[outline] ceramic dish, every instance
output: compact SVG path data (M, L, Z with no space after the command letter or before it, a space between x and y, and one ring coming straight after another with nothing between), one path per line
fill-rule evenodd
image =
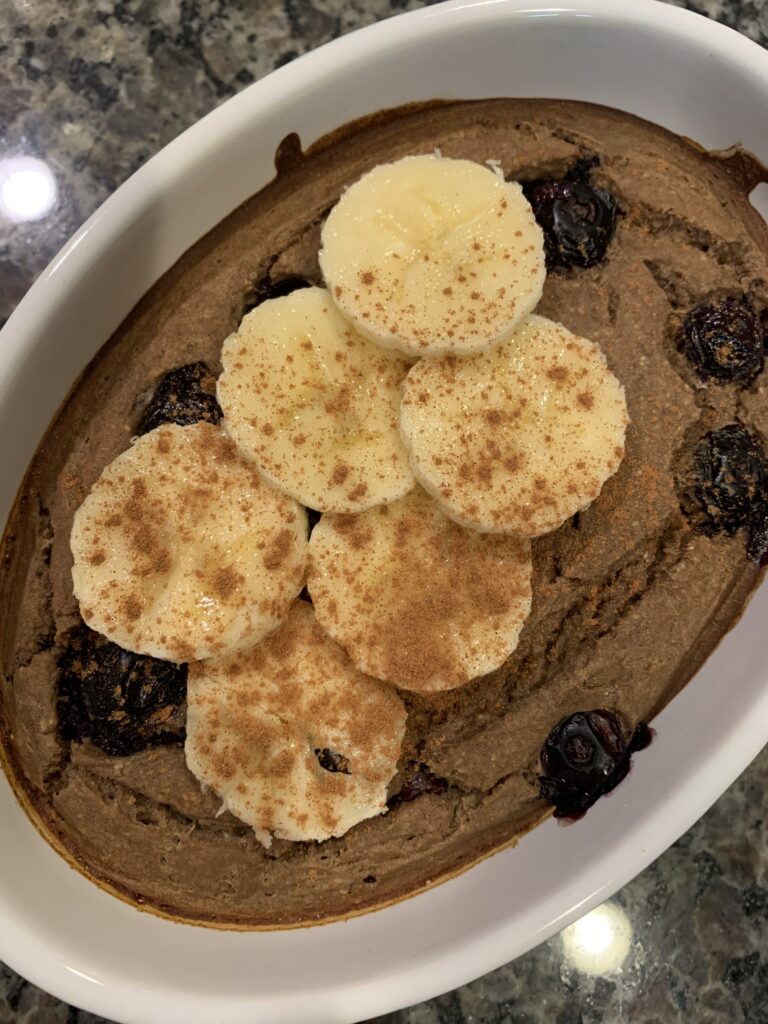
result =
M174 924L123 904L68 867L38 834L0 778L0 957L32 981L70 1002L122 1022L303 1024L347 1024L444 992L520 955L611 894L678 838L743 770L768 738L768 678L762 646L768 587L757 592L744 617L695 678L655 721L657 740L619 789L575 827L560 830L550 819L518 844L425 894L345 923L283 932L235 933ZM768 56L753 43L705 19L651 0L575 0L555 9L535 0L453 0L363 30L313 52L249 88L194 126L138 172L84 225L36 283L4 329L0 351L0 436L9 439L0 468L0 515L3 521L40 437L77 375L144 292L192 243L272 177L274 148L289 131L297 131L305 145L352 118L409 101L439 97L540 96L612 104L718 149L739 142L768 162L765 110L768 103Z

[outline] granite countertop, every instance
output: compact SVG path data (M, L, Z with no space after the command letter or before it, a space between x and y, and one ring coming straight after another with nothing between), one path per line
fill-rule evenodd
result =
M153 153L224 99L267 72L335 36L422 3L415 0L75 0L9 0L0 7L0 161L23 154L46 161L59 189L55 205L44 217L15 223L0 213L0 324L4 323L21 296L67 238L113 190ZM768 753L767 749L694 828L607 904L516 962L446 996L378 1019L376 1024L611 1024L625 1020L634 1024L768 1024ZM98 1024L102 1019L59 1002L0 965L0 1024ZM674 0L768 44L767 0Z

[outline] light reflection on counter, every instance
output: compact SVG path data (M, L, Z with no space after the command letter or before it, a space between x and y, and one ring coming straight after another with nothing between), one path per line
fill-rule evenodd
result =
M604 975L620 969L631 950L633 933L629 919L621 908L609 900L565 929L561 935L564 956L569 966L589 975Z
M13 221L31 221L40 219L48 213L56 203L58 192L55 176L48 165L38 158L22 155L0 159L0 213Z

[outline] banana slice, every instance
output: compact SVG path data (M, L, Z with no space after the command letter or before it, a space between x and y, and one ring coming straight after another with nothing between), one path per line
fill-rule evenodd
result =
M541 297L545 276L544 238L518 183L506 183L500 173L473 162L423 154L375 167L350 187L330 213L322 230L319 262L326 282L340 310L368 339L385 348L396 348L411 356L473 353L489 349L533 309Z
M305 505L320 511L356 512L400 497L415 485L398 429L398 413L402 382L410 365L400 357L380 350L360 335L338 314L326 289L311 287L262 304L244 318L238 331L224 342L222 357L224 371L218 382L217 395L225 416L225 427L242 450L255 461L267 479Z
M399 501L356 516L324 515L311 534L308 586L319 622L345 649L358 669L408 690L431 692L457 687L502 665L517 645L519 634L531 608L531 542L517 537L493 536L463 529L446 517L433 500L418 488Z
M262 843L269 847L273 836L294 841L321 840L341 836L359 822L385 812L387 787L396 770L405 728L406 713L402 702L393 689L358 672L338 645L322 631L308 602L296 601L282 627L257 646L232 657L212 659L189 667L185 760L196 777L220 796L224 807L251 826Z
M71 534L74 591L86 624L127 650L182 663L226 653L254 643L279 625L302 586L307 559L307 518L303 508L265 483L219 428L203 422L188 426L164 425L144 435L108 465L76 513Z
M465 526L482 531L507 532L529 537L547 533L592 502L621 462L628 419L623 388L607 367L604 355L595 343L572 334L565 327L539 316L530 316L511 337L489 352L466 359L425 360L413 366L406 381L401 408L401 428L417 478L451 518Z

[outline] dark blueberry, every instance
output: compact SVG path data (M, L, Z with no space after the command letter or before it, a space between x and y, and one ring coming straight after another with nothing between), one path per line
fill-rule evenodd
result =
M629 745L625 741L620 723L614 714L604 709L596 709L588 712L577 712L561 720L548 736L541 751L541 762L543 773L539 780L541 796L555 806L555 817L579 817L602 796L615 788L625 777L629 769L631 753L650 743L651 733L647 726L639 726Z
M321 767L325 770L334 773L350 774L349 761L346 757L328 748L315 748L314 752Z
M396 806L401 803L412 801L425 794L432 794L439 795L444 793L448 787L447 780L436 776L431 772L426 764L420 763L415 763L410 766L410 770L403 785L398 793L394 794L388 801L390 807Z
M181 741L184 735L177 714L185 699L187 667L128 652L83 625L71 633L59 661L60 670L57 706L60 732L63 740L89 740L108 754L121 757L155 745Z
M216 380L204 362L195 362L176 368L163 375L156 383L153 394L142 414L135 432L141 435L163 424L170 423L187 425L202 421L218 425L223 416L215 395Z
M301 276L291 275L275 280L265 278L257 282L246 295L243 310L243 316L265 301L285 296L291 294L293 291L311 286L312 282Z
M745 298L730 297L717 302L704 302L697 305L688 313L682 325L678 339L678 346L692 364L701 379L722 384L733 383L746 384L762 371L764 364L764 334L761 322Z
M693 479L683 494L683 503L697 528L709 535L720 533L732 535L739 529L752 523L755 516L759 517L768 499L768 464L763 446L759 438L739 423L732 423L706 434L694 449L692 463ZM755 544L761 531L759 521L755 521Z
M583 182L565 179L538 183L526 191L535 216L544 233L544 243L548 267L566 268L574 266L586 268L602 262L615 231L618 209L614 198L607 192Z

